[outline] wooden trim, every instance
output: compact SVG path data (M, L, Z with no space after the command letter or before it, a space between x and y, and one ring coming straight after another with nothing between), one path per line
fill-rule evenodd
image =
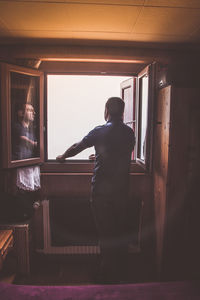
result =
M94 164L93 162L86 162L80 161L74 162L70 161L62 163L59 163L55 161L53 162L47 162L42 165L41 166L41 173L49 174L50 173L54 173L77 174L82 175L87 174L91 175L93 174ZM146 174L146 171L144 167L138 163L133 162L131 163L130 172L132 174L140 173L142 174Z
M39 131L40 149L39 151L40 155L40 161L43 162L44 162L44 73L40 73L40 92L39 90L40 95L39 108L40 112L39 121Z
M8 80L9 80L8 76L6 76L7 68L6 69L6 64L1 64L1 118L2 122L1 126L2 130L2 166L9 165L10 153L11 138L10 125L8 122L10 110L9 101L6 100L10 98L9 95L9 84Z
M156 92L156 64L154 63L149 66L149 92L148 111L148 118L147 133L146 152L146 167L149 172L151 172L153 163L152 164L153 158L153 142L154 132L154 128L153 123L154 125L155 112L154 112Z
M88 173L92 174L93 173L94 163L90 162L86 162L86 163L78 161L76 162L69 161L67 162L59 163L55 161L51 161L53 162L48 162L44 163L41 167L41 173L83 173Z
M149 66L146 66L138 75L138 79L142 78L143 77L147 74L149 73Z
M81 60L85 59L92 60L90 59L99 60L132 60L141 61L147 64L151 63L154 60L160 61L164 61L168 62L173 57L177 57L177 49L160 49L154 45L154 47L148 48L147 45L143 45L136 43L134 46L132 43L127 48L127 45L121 46L113 45L115 46L91 45L86 44L82 45L57 45L53 46L52 41L50 45L31 45L26 43L26 45L21 44L9 45L2 45L0 51L1 57L9 58L18 58L27 59L33 58L43 60L59 60ZM182 55L182 56L186 55L187 49Z
M47 73L55 74L62 74L67 72L68 74L72 74L91 75L89 74L97 75L128 76L137 76L138 72L145 67L147 63L127 63L119 62L121 63L101 62L75 62L73 61L69 62L63 61L65 62L58 61L60 62L52 61L42 61L41 65L40 66L40 70L41 70Z
M138 89L139 95L138 93L137 110L137 146L136 144L137 148L137 152L136 152L137 154L136 159L140 161L140 159L138 157L138 153L141 154L141 144L139 143L140 139L139 137L141 137L141 121L140 123L142 115L141 111L141 107L142 97L141 99L142 91L142 78L146 76L147 73L144 73L144 75L139 77L138 80Z
M140 145L138 142L139 140L138 138L141 134L141 123L138 121L141 120L141 102L142 86L141 81L143 77L148 76L148 80L149 78L149 66L147 66L138 74L137 86L137 90L136 109L136 121L137 119L136 126L136 134L137 138L136 149L136 158L137 162L146 166L146 160L144 161L139 158L138 157L138 153L140 153L141 152ZM149 86L149 82L148 85L148 105L149 103L149 95L150 91ZM148 125L147 123L147 127L148 129ZM148 109L149 111L149 106ZM146 158L146 153L145 156ZM147 122L148 124L148 121Z

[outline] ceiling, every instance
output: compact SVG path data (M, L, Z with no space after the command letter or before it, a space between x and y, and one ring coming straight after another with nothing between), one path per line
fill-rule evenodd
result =
M0 0L0 43L4 44L19 40L35 41L39 39L45 42L45 40L64 41L70 40L105 41L137 42L154 43L187 43L196 44L200 42L200 0L73 0L69 1L65 0L27 0L23 1L19 0L8 0L4 1Z

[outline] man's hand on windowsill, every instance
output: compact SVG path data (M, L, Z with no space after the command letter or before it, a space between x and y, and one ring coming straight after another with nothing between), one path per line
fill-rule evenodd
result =
M65 156L64 155L60 155L56 157L56 160L59 162L64 162L65 160Z
M91 154L88 158L90 160L94 161L96 158L95 154Z

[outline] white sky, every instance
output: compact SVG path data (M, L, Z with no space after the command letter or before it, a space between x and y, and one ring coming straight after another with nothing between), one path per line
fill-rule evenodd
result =
M47 111L48 149L48 159L55 159L57 155L63 154L65 150L73 144L80 141L92 129L97 126L105 123L104 116L104 111L105 103L109 97L116 96L120 97L120 83L131 77L108 76L64 75L48 75L47 104L48 102ZM94 153L93 147L84 151L71 159L87 159L90 154Z

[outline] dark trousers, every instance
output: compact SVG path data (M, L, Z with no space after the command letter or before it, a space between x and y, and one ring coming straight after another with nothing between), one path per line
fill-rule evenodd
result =
M128 252L128 248L127 223L127 198L125 194L120 195L102 196L93 196L91 200L91 206L99 236L99 241L102 260L101 265L101 271L108 276L114 277L120 273L124 272L126 268L126 260Z

